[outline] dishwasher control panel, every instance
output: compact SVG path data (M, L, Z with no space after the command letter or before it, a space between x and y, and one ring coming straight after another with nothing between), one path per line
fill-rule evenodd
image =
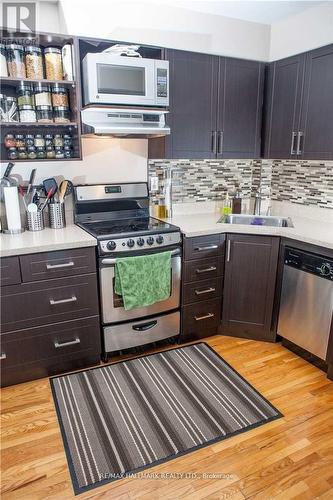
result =
M323 256L318 255L287 247L285 251L285 265L299 269L333 281L333 260Z

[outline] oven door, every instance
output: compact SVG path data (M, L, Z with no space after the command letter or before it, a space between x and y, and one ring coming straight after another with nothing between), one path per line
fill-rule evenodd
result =
M154 60L140 58L117 56L100 53L98 54L88 53L84 59L83 63L84 95L86 105L95 103L106 104L144 105L149 106L155 105L155 67Z
M100 289L102 309L102 318L103 324L107 324L130 320L166 312L178 308L180 304L181 263L181 253L180 249L172 250L171 259L171 265L172 269L171 278L171 291L170 295L167 299L146 307L126 311L123 306L122 297L116 294L114 290L115 266L116 259L112 258L102 258L100 261Z

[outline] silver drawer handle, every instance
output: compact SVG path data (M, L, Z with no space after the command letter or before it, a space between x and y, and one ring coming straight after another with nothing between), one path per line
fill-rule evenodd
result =
M198 295L209 293L215 292L216 289L212 287L209 288L204 290L195 290L195 294Z
M215 266L211 266L211 267L203 269L196 269L196 273L200 274L201 273L209 272L213 271L217 269Z
M67 303L74 302L78 301L76 296L72 296L72 297L66 299L62 299L58 300L50 299L50 305L55 305Z
M57 341L54 342L54 344L55 348L59 348L68 346L81 343L80 342L80 338L75 338L74 340L66 342L62 342L60 343Z
M7 357L5 353L1 353L0 356L0 360L3 360L7 358Z
M205 320L203 319L208 319L214 317L214 314L213 313L209 313L203 316L195 316L195 320L198 321Z
M195 247L195 250L200 252L203 251L207 250L216 249L218 248L218 245L214 244L215 245L211 245L203 247Z
M48 270L53 269L65 268L74 266L74 262L72 261L69 262L61 264L46 264L46 267Z

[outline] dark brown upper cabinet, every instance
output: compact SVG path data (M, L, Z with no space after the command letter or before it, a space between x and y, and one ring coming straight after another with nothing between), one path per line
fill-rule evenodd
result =
M269 65L267 76L267 85L265 111L265 124L264 157L269 158L320 159L333 159L333 44L307 53L274 62Z
M193 159L212 158L254 158L260 155L260 143L263 90L264 64L257 62L175 50L165 50L164 57L170 61L170 113L167 119L172 133L166 138L149 140L149 158L189 158Z

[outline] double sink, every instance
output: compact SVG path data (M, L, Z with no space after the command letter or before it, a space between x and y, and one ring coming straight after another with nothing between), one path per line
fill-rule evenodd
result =
M285 227L293 227L292 220L288 217L265 216L255 215L236 214L232 214L221 217L218 221L218 223L237 224L257 226Z

